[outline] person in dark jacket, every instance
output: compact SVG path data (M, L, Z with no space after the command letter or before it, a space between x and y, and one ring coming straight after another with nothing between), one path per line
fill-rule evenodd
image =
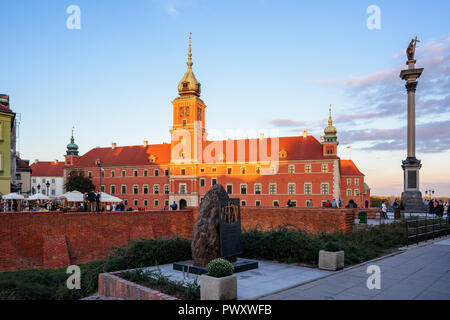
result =
M101 210L100 200L101 194L99 190L95 197L96 206L97 212L100 212Z
M429 214L434 214L434 202L435 201L431 200L429 202Z
M437 206L435 208L435 212L436 216L443 217L444 210L444 206L443 205L442 200L436 202L438 203Z
M352 200L354 199L350 199L347 206L345 207L348 208L357 208L357 204Z

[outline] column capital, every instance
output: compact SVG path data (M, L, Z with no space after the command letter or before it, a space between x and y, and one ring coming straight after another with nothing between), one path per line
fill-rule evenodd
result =
M407 82L405 85L406 88L408 92L412 91L415 92L417 87L418 82L416 81L412 82Z

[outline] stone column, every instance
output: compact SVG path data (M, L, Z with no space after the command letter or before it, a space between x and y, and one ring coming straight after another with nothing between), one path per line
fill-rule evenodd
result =
M404 191L402 194L402 200L406 210L410 212L422 212L426 209L423 204L422 195L419 188L419 171L421 167L421 162L416 158L415 151L415 141L416 137L415 130L415 94L418 82L417 80L423 72L423 68L416 69L415 66L416 60L407 60L408 69L401 71L400 76L403 80L406 80L406 86L408 97L408 106L407 137L407 159L402 161L402 167L404 171Z

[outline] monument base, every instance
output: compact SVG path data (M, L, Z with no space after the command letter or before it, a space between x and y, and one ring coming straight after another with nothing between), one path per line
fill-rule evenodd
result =
M421 213L428 212L428 208L425 204L424 206L422 195L420 191L404 191L402 194L402 201L406 212L411 213Z
M206 266L201 266L194 264L193 260L184 261L173 263L173 270L188 272L192 274L198 274L196 275L206 274L207 272ZM234 269L234 273L242 272L258 268L258 262L253 260L239 259L238 257L237 261L232 263Z

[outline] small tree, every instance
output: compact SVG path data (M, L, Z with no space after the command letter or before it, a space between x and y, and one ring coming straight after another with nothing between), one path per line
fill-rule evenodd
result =
M95 187L92 181L89 177L85 177L83 171L71 171L68 178L67 182L65 185L66 190L69 191L78 191L83 193L91 191L95 189Z

